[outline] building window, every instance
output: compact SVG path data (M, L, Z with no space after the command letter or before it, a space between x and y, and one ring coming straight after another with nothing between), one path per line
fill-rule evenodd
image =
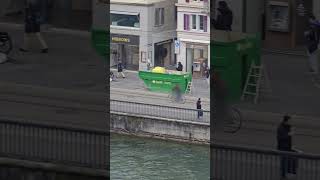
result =
M199 28L200 30L204 30L204 16L203 15L199 15Z
M134 15L122 14L111 13L110 16L111 21L111 25L115 26L119 26L130 27L140 28L140 19L139 14Z
M196 15L192 15L192 29L195 30L197 29L197 16Z
M190 30L190 27L193 30L205 32L207 32L207 25L208 27L207 20L207 16L201 15L189 15L185 14L184 17L184 30ZM191 17L191 18L188 17L192 16Z
M155 11L155 26L160 26L164 24L164 16L165 18L164 13L164 8L156 8Z
M184 14L184 30L189 30L190 29L189 22L189 15L188 14Z

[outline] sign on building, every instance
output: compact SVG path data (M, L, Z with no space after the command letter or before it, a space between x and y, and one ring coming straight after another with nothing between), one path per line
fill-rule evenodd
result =
M180 53L180 49L181 43L179 40L175 40L175 54L179 54Z

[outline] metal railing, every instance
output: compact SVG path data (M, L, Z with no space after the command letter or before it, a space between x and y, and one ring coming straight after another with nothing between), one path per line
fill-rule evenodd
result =
M215 180L281 180L283 173L287 176L292 176L296 180L320 180L320 155L311 155L293 152L285 152L273 150L266 150L220 145L211 145L211 177Z
M108 166L109 148L108 146L109 142L109 132L104 132L92 131L81 129L58 127L46 125L42 125L31 123L14 122L10 120L6 120L0 119L0 156L4 157L34 161L39 162L47 162L66 165L96 169L107 170Z
M209 123L210 121L210 111L204 110L202 110L203 114L202 118L197 119L199 110L195 109L181 108L177 107L158 105L141 103L124 101L116 100L110 100L110 109L111 113L116 112L125 113L137 116L150 116L154 117L172 119L177 120L181 120L195 122L202 122Z

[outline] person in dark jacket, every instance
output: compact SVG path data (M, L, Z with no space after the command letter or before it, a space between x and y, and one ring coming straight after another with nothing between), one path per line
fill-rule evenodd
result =
M175 69L178 71L183 71L183 66L181 62L178 62L178 67Z
M118 72L117 76L118 78L121 73L122 78L125 78L125 74L123 72L123 65L121 60L119 60L118 63L117 67L118 71Z
M215 29L220 30L228 31L232 31L233 15L233 13L228 6L228 4L224 1L219 1L218 13L216 20L214 18L213 20L213 24Z
M305 33L306 42L307 50L309 56L309 60L310 72L315 73L313 74L318 74L319 69L318 64L318 46L320 38L319 29L319 27L315 24L317 21L316 19L312 14L309 19L310 26L310 30L306 32Z
M197 117L199 120L201 116L202 118L203 114L201 102L201 99L200 98L197 100L196 107L198 111L197 113Z
M286 114L283 118L283 120L277 129L277 149L281 151L291 152L295 152L294 151L292 147L292 137L293 133L291 125L289 124L289 120L292 118ZM287 173L296 174L296 170L297 162L295 158L289 157L281 157L280 161L281 167L281 177L285 179L286 178L287 178Z
M24 44L22 48L19 50L25 52L29 51L30 47L30 42L32 38L36 38L41 46L41 52L43 53L47 53L48 51L48 47L40 32L41 16L40 10L41 8L37 0L28 0L26 4L25 13L25 29L24 40Z
M222 79L219 73L215 71L211 70L212 76L211 78L212 82L212 86L214 101L214 107L216 115L216 119L215 121L217 128L218 126L220 127L228 120L227 116L228 112L227 93L227 89L228 90L225 83Z

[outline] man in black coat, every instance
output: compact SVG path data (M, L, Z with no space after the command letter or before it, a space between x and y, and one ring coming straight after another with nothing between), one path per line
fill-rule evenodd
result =
M217 20L213 19L213 24L215 29L220 30L228 31L232 31L233 15L233 13L228 6L228 4L224 1L219 1L219 6L217 10L218 10L218 15L216 19Z
M292 137L293 133L291 125L289 124L289 120L292 118L286 114L283 118L283 120L279 126L278 125L277 134L277 149L281 151L291 152L295 152L294 151L292 147ZM297 163L296 158L283 156L282 158L281 156L281 163L280 161L281 167L281 177L285 179L287 178L287 174L289 173L296 174L296 169Z
M183 66L181 62L178 62L178 67L175 69L178 71L183 71Z

